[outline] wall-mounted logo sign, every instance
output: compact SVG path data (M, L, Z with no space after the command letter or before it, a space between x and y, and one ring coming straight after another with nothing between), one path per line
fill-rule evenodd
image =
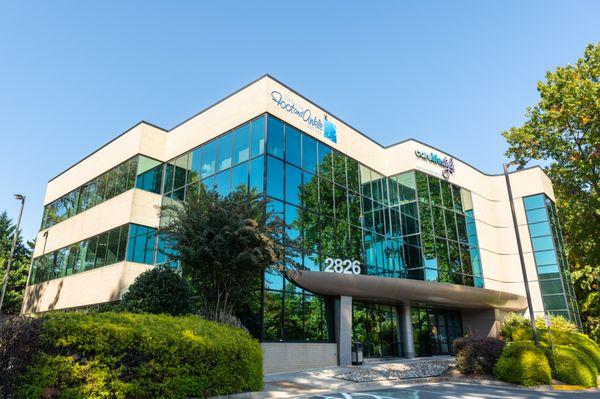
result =
M336 125L328 120L325 114L322 119L315 115L307 108L298 105L289 97L277 91L272 91L271 94L272 100L280 107L284 110L300 118L313 130L317 131L325 138L337 144Z
M447 157L442 158L435 153L431 152L427 152L419 150L416 150L415 153L417 157L424 159L430 162L438 165L443 168L442 172L442 176L447 179L455 172L455 168L453 158Z

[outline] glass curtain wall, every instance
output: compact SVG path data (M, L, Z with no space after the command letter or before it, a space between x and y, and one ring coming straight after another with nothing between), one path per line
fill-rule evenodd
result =
M545 312L563 316L571 320L581 328L581 322L575 295L571 280L562 234L555 205L545 194L538 194L532 196L524 197L523 199L532 246Z
M418 202L418 206L424 263L424 280L460 284L479 287L483 287L483 278L471 196L470 192L446 181L418 171L410 172L415 174Z
M198 190L200 182L224 195L229 194L234 187L242 186L267 195L269 212L283 220L288 238L295 241L294 249L287 254L285 267L316 271L324 270L326 258L355 260L361 263L362 273L388 277L422 279L482 286L474 226L467 232L467 226L472 217L469 192L431 177L431 188L438 191L439 203L430 204L428 175L410 172L388 178L278 119L268 114L255 119L200 146L164 164L163 205L185 199L189 193ZM291 340L332 341L334 336L331 325L332 305L329 299L313 295L286 281L282 274L273 270L265 274L258 299L260 306L252 305L242 317L255 327L254 334L267 341ZM159 239L157 263L167 261L163 250L169 245ZM424 231L429 233L424 241L434 254L433 259L426 258L421 237ZM434 235L432 211L445 228ZM250 309L258 309L263 313L259 323ZM163 214L162 225L168 216Z
M153 264L156 240L156 229L150 227L134 224L127 224L108 231L38 257L33 260L30 284L34 284L71 275L124 261L148 264Z
M162 173L162 163L142 155L138 155L131 158L65 195L45 206L42 220L41 229L45 229L112 198L134 187L159 194L160 190Z

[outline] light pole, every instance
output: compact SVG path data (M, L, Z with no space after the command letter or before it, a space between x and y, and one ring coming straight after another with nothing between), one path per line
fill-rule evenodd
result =
M11 267L14 253L19 233L20 224L24 206L25 202L25 196L20 194L15 194L15 199L20 200L21 204L17 224L13 234L13 239L10 253L7 264L7 268L5 273L4 280L0 297L0 316L2 313L2 307L6 289L9 278L9 274Z
M539 346L539 341L535 322L535 318L532 303L527 274L521 242L517 219L515 210L514 203L508 170L509 166L516 164L514 161L509 163L503 164L504 173L509 199L517 244L520 261L528 306L531 322L534 341L536 346Z

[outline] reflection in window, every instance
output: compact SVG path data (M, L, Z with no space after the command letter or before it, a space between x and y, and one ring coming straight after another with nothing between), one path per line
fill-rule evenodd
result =
M581 327L578 308L571 280L563 241L555 205L544 193L531 196L524 197L523 200L531 241L545 312L566 317Z
M125 256L128 245L128 239L129 225L124 225L98 235L38 257L34 258L29 284L34 284L79 273L103 266L107 266L125 260ZM152 257L141 263L153 264ZM149 231L154 229L147 227L141 226Z
M45 206L42 220L41 229L46 229L64 220L89 209L126 191L135 187L156 193L160 193L162 170L161 163L142 155L138 155L118 165L101 175ZM145 168L151 164L157 167L152 176L143 175L149 170Z

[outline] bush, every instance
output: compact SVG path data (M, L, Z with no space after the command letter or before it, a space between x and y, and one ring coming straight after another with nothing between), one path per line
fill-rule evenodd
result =
M13 393L14 386L19 376L26 370L27 366L31 361L35 353L37 353L41 344L41 321L35 318L24 316L12 316L4 317L0 316L0 398L6 397L10 397Z
M530 320L526 318L522 315L517 313L509 313L504 320L501 329L501 335L508 341L516 341L515 334L521 334L523 331L528 330L530 331L531 324Z
M175 269L167 266L160 266L147 270L139 275L129 289L123 296L120 306L123 310L135 313L152 313L159 314L164 313L176 316L181 315L188 314L192 312L191 291L188 284Z
M556 345L562 345L569 346L581 352L591 359L597 369L600 370L600 346L585 335L578 333L559 333L561 332L556 333L552 329L553 341Z
M487 337L485 338L474 338L467 337L456 339L453 344L456 356L457 368L464 374L491 374L504 346L504 341L494 338Z
M551 383L551 372L549 364L543 350L537 347L531 342L525 341L509 343L503 350L494 368L494 374L497 379L504 381L511 382L527 386L531 386Z
M553 374L555 378L565 383L573 385L578 385L588 387L596 387L598 370L592 359L577 349L568 346L560 345L556 345L553 354L550 348L547 349L547 355L552 365Z
M533 335L531 327L531 323L529 319L520 314L514 313L509 313L506 318L501 329L501 334L507 341L522 341L531 340ZM562 333L575 333L578 331L576 325L562 316L551 316L551 330L553 334ZM536 326L540 340L548 341L546 322L544 317L538 317L536 320Z
M163 315L120 313L89 313L70 312L41 315L41 350L30 363L17 384L18 397L29 398L52 398L56 397L83 398L111 397L116 398L182 398L221 395L262 389L262 357L259 343L242 330L208 321L193 316L175 317Z
M576 333L578 330L576 325L572 322L562 316L551 316L551 328L552 332L559 332ZM537 317L536 320L536 326L537 330L547 332L546 321L544 317Z

